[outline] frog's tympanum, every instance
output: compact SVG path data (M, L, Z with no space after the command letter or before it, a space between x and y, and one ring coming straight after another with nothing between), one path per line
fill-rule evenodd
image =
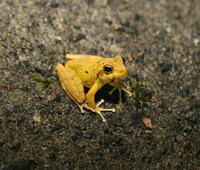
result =
M101 112L104 111L110 111L115 112L114 108L110 109L100 108L99 105L103 102L103 98L97 105L95 102L95 96L96 92L100 89L106 84L108 84L114 87L110 94L116 89L120 90L119 91L119 99L121 103L121 91L123 90L130 95L132 94L122 87L120 80L120 77L127 76L127 69L121 56L117 56L113 58L106 58L98 56L91 55L73 54L67 54L66 57L68 60L64 67L62 64L58 64L56 68L59 79L63 88L68 95L79 107L82 113L84 112L84 108L88 109L100 115L104 122L107 120L103 116ZM86 95L85 93L84 87L90 88Z

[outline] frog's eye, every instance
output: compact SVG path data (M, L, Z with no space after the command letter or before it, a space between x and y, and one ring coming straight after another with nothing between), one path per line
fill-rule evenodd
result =
M103 68L104 73L107 74L111 74L113 71L113 67L110 65L105 65Z

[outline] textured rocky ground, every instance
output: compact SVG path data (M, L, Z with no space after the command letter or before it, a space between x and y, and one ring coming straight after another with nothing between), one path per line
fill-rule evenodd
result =
M196 0L185 1L175 0L146 1L138 0L84 0L34 0L30 1L22 0L0 0L0 7L0 137L0 169L41 169L45 168L70 169L194 169L200 168L200 77L200 2ZM107 95L109 86L101 90L96 97L98 101L103 94L105 101L104 107L116 107L117 113L104 113L108 121L104 124L97 115L93 113L81 114L77 107L65 94L61 88L56 75L55 69L56 63L63 63L67 60L64 57L66 53L75 53L92 54L110 57L121 54L126 60L126 64L129 70L129 76L123 80L124 85L131 90L131 85L136 82L146 82L148 86L148 94L151 93L152 98L150 107L143 107L138 104L136 95L130 97L125 94L122 106L116 103L116 93L112 96ZM142 123L142 116L151 119L153 126L151 130ZM53 82L47 80L43 78L50 78ZM42 78L37 78L39 74Z

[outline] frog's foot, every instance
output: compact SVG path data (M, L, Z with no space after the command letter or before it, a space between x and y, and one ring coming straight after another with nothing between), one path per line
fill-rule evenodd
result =
M98 104L97 104L95 109L92 108L86 105L82 106L92 111L93 112L97 113L101 118L103 122L106 122L106 120L102 114L101 112L107 111L111 112L115 112L115 109L114 108L108 109L98 107L105 101L102 99L101 100Z
M115 112L115 109L113 108L110 109L102 108L99 107L104 101L102 98L101 101L98 103L96 108L92 110L94 111L92 112L95 112L101 116L99 117L101 117L103 122L106 122L106 120L102 114L101 112L105 111L114 112Z

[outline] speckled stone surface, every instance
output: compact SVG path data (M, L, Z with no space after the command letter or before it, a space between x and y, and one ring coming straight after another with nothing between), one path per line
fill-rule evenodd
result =
M147 1L139 0L48 0L0 0L0 7L0 151L0 169L99 169L196 169L200 168L200 42L200 0L162 0L158 1L154 0ZM103 123L98 115L88 111L86 114L81 114L77 106L65 94L58 81L55 69L56 64L66 62L65 53L74 53L91 54L112 57L116 55L122 55L125 59L129 73L128 77L123 79L124 86L131 90L131 84L138 81L148 83L153 96L150 108L138 108L134 96L123 95L123 104L117 104L116 100L117 92L111 96L107 95L109 86L104 88L95 96L97 101L103 96L106 102L102 107L116 107L117 113L104 113L108 123ZM36 73L46 78L49 77L54 80L48 87L42 88L32 75ZM153 125L153 129L146 128L142 121L142 116L151 119Z

